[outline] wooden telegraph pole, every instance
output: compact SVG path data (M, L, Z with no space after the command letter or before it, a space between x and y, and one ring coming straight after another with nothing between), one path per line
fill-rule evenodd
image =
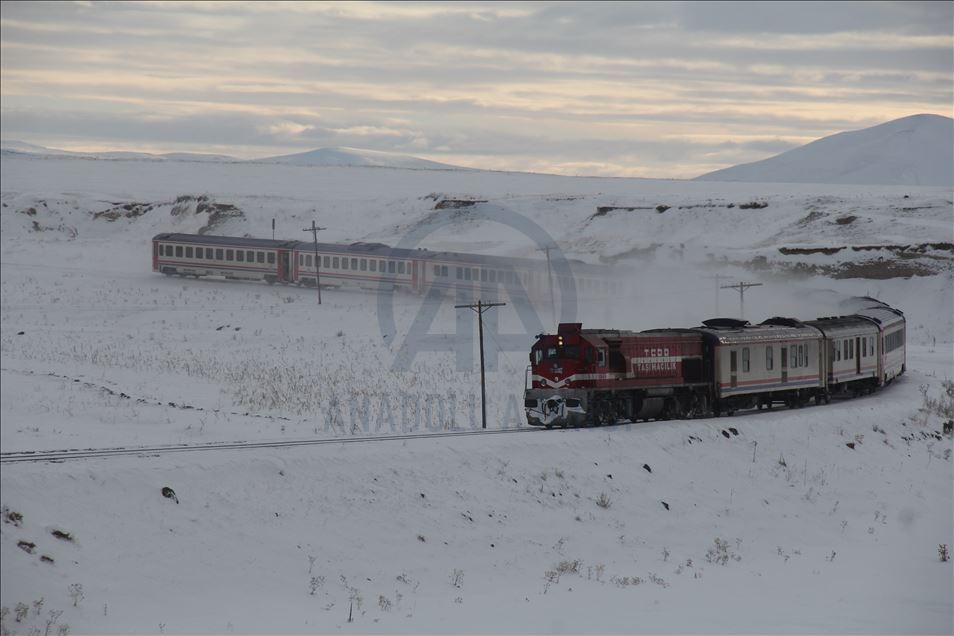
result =
M483 338L482 317L484 312L493 307L504 306L506 303L482 303L479 299L476 304L454 305L457 309L468 308L476 312L478 316L479 332L480 360L481 384L482 429L486 429L486 407L485 384Z
M550 249L556 249L556 245L553 246L547 246L542 248L538 248L538 251L544 251L546 255L549 289L551 303L551 307L554 323L556 323L556 311L554 290L550 257Z
M320 272L320 267L318 251L317 236L318 231L327 229L328 228L316 226L314 219L310 228L305 228L303 231L312 233L314 238L315 254L316 282L316 286L318 294L318 304L321 305L320 277L319 270Z
M744 320L744 294L745 290L751 287L759 286L763 283L752 283L740 282L734 285L726 285L721 288L726 288L737 289L740 294L740 318Z

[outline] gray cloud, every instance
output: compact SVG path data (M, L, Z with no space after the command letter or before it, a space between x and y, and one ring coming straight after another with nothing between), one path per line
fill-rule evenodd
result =
M618 174L634 163L660 166L659 176L692 174L696 165L759 159L805 140L918 112L951 113L954 38L951 3L791 3L516 3L254 4L37 3L2 3L2 135L8 138L84 141L136 143L243 148L243 153L303 150L322 145L347 145L417 154L440 160L442 154L488 162L495 155L530 165L600 163ZM719 130L721 138L702 135L705 130Z

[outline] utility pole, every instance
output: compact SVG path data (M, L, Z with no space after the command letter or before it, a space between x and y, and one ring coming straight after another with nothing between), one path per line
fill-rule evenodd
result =
M485 384L483 338L482 317L484 312L493 307L503 306L507 303L482 303L479 299L476 304L454 305L456 309L469 308L476 312L478 316L479 332L480 360L481 384L482 429L486 429L486 407Z
M759 286L763 283L752 283L740 282L734 285L730 285L722 286L722 288L726 288L737 289L740 294L740 318L744 320L744 294L745 290L751 287Z
M556 323L556 314L555 299L551 266L550 255L550 250L556 248L556 246L547 246L542 248L538 248L538 251L544 251L546 255L548 276L549 289L551 302L551 308L554 324Z
M303 231L312 233L313 235L315 250L316 285L318 296L318 304L321 305L320 274L319 275L320 267L318 251L317 234L318 231L328 229L325 227L320 227L316 226L314 219L310 228L303 229Z
M720 313L719 306L719 297L720 281L729 277L721 274L717 274L710 276L706 276L706 278L715 280L715 317L719 317Z

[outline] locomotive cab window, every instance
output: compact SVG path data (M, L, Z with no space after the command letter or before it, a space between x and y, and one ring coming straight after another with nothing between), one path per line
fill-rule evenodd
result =
M606 350L601 348L597 350L597 365L600 367L606 367Z

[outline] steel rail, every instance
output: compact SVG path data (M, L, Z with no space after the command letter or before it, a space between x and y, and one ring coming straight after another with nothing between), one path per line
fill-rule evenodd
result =
M53 450L51 451L13 451L0 454L0 464L8 464L32 462L58 462L71 460L105 458L129 456L155 456L174 453L219 450L241 450L295 447L329 444L334 444L413 440L527 432L540 430L532 427L463 431L447 431L443 432L339 438L325 438L290 440L216 442L201 444L177 444L150 446Z

